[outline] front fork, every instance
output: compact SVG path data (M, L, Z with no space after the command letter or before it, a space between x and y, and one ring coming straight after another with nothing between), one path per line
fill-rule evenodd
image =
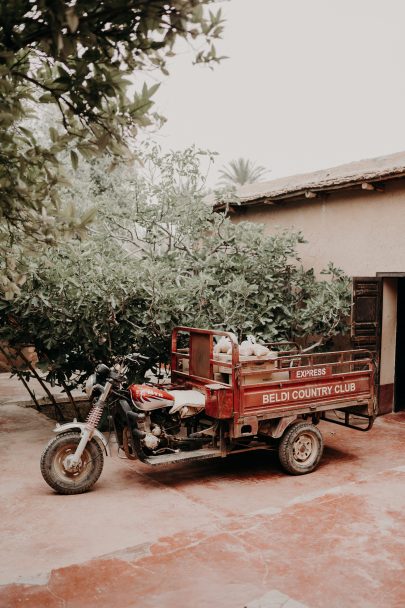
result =
M74 470L79 466L83 452L87 444L92 438L101 418L105 405L107 399L111 391L112 385L111 381L107 380L103 392L98 400L91 409L86 420L84 428L81 433L81 439L74 453L68 456L65 461L64 465L67 470Z

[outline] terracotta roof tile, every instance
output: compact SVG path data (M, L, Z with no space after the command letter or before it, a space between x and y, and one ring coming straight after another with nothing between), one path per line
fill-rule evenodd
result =
M330 168L309 173L290 176L264 182L259 182L241 187L236 191L239 203L243 204L265 199L275 199L279 200L310 191L321 192L326 190L343 188L364 182L379 181L405 176L405 151L393 154L349 163ZM218 203L216 207L222 205Z

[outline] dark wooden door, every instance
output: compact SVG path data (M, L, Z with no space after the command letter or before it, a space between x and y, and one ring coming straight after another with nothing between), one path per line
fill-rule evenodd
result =
M354 348L365 348L374 352L379 359L381 339L382 309L382 279L379 277L355 277L353 280L353 296L352 300L353 304L351 326L351 337Z
M380 364L381 342L382 318L382 277L354 277L353 282L352 309L351 328L351 336L353 348L364 348L373 352L377 366L375 379L376 383L376 392L378 399L378 410L380 414L392 411L392 404L393 398L391 385L386 387L380 386Z

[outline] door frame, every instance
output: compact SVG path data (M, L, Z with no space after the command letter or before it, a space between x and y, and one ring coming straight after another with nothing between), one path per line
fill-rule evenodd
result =
M396 346L398 326L398 279L405 279L405 272L377 272L375 275L383 280L383 297L382 301L383 317L382 324L381 367L383 367L383 375L379 391L379 402L382 412L387 413L397 411L396 402ZM395 291L395 324L392 315L394 291ZM390 297L392 301L388 305L388 301L387 293L391 290ZM391 317L389 320L390 312L386 310L391 307ZM386 377L391 374L391 379ZM386 324L384 328L384 320Z
M378 409L379 415L395 412L396 360L396 350L398 315L398 279L405 279L405 272L376 272L375 276L364 277L364 276L353 277L353 306L351 318L352 332L352 343L354 348L361 348L362 346L371 350L375 353L377 366L376 381L376 390L378 397ZM369 298L372 306L372 300L375 296L375 309L370 308L370 318L365 318L363 324L361 317L356 324L356 296ZM355 289L358 282L360 287ZM370 290L366 287L369 282ZM373 282L376 286L373 290ZM380 283L380 287L376 287Z

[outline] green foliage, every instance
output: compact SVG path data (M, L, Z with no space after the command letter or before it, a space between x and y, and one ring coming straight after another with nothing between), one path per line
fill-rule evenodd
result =
M261 166L257 166L250 160L241 158L229 162L229 165L224 167L219 173L220 180L219 181L219 186L242 186L246 184L250 184L262 180L270 171Z
M83 210L97 206L98 214L87 240L64 244L41 258L40 264L30 269L24 291L11 302L2 301L0 336L14 343L33 343L52 380L70 379L74 372L85 373L91 370L96 360L108 361L115 354L138 349L155 361L164 361L169 352L170 333L175 324L231 330L240 336L251 333L265 340L292 339L302 335L319 334L326 340L342 329L349 304L347 279L331 265L328 281L317 281L313 272L301 268L296 249L304 241L300 235L284 232L268 237L261 226L244 222L234 223L224 214L214 213L204 200L204 181L200 169L202 160L212 160L212 156L194 148L163 155L157 147L149 146L144 150L142 171L123 164L109 172L110 160L104 158L81 165L73 196L83 200Z
M194 53L196 62L210 63L218 61L213 42L222 32L221 13L206 10L211 0L126 0L87 0L67 1L3 0L0 6L0 290L9 300L19 293L26 268L25 259L37 251L56 244L62 235L82 235L92 216L91 210L84 217L79 214L73 200L67 208L59 197L60 185L66 182L71 169L62 170L60 154L68 152L73 170L77 169L80 158L89 159L107 152L118 157L130 157L128 144L140 128L159 123L160 119L152 110L152 98L159 85L138 84L139 72L154 70L167 75L167 58L174 54L176 41L183 39L190 44L197 40L205 43ZM53 122L45 142L40 139L36 127L48 108L54 108ZM13 257L5 255L13 247Z

